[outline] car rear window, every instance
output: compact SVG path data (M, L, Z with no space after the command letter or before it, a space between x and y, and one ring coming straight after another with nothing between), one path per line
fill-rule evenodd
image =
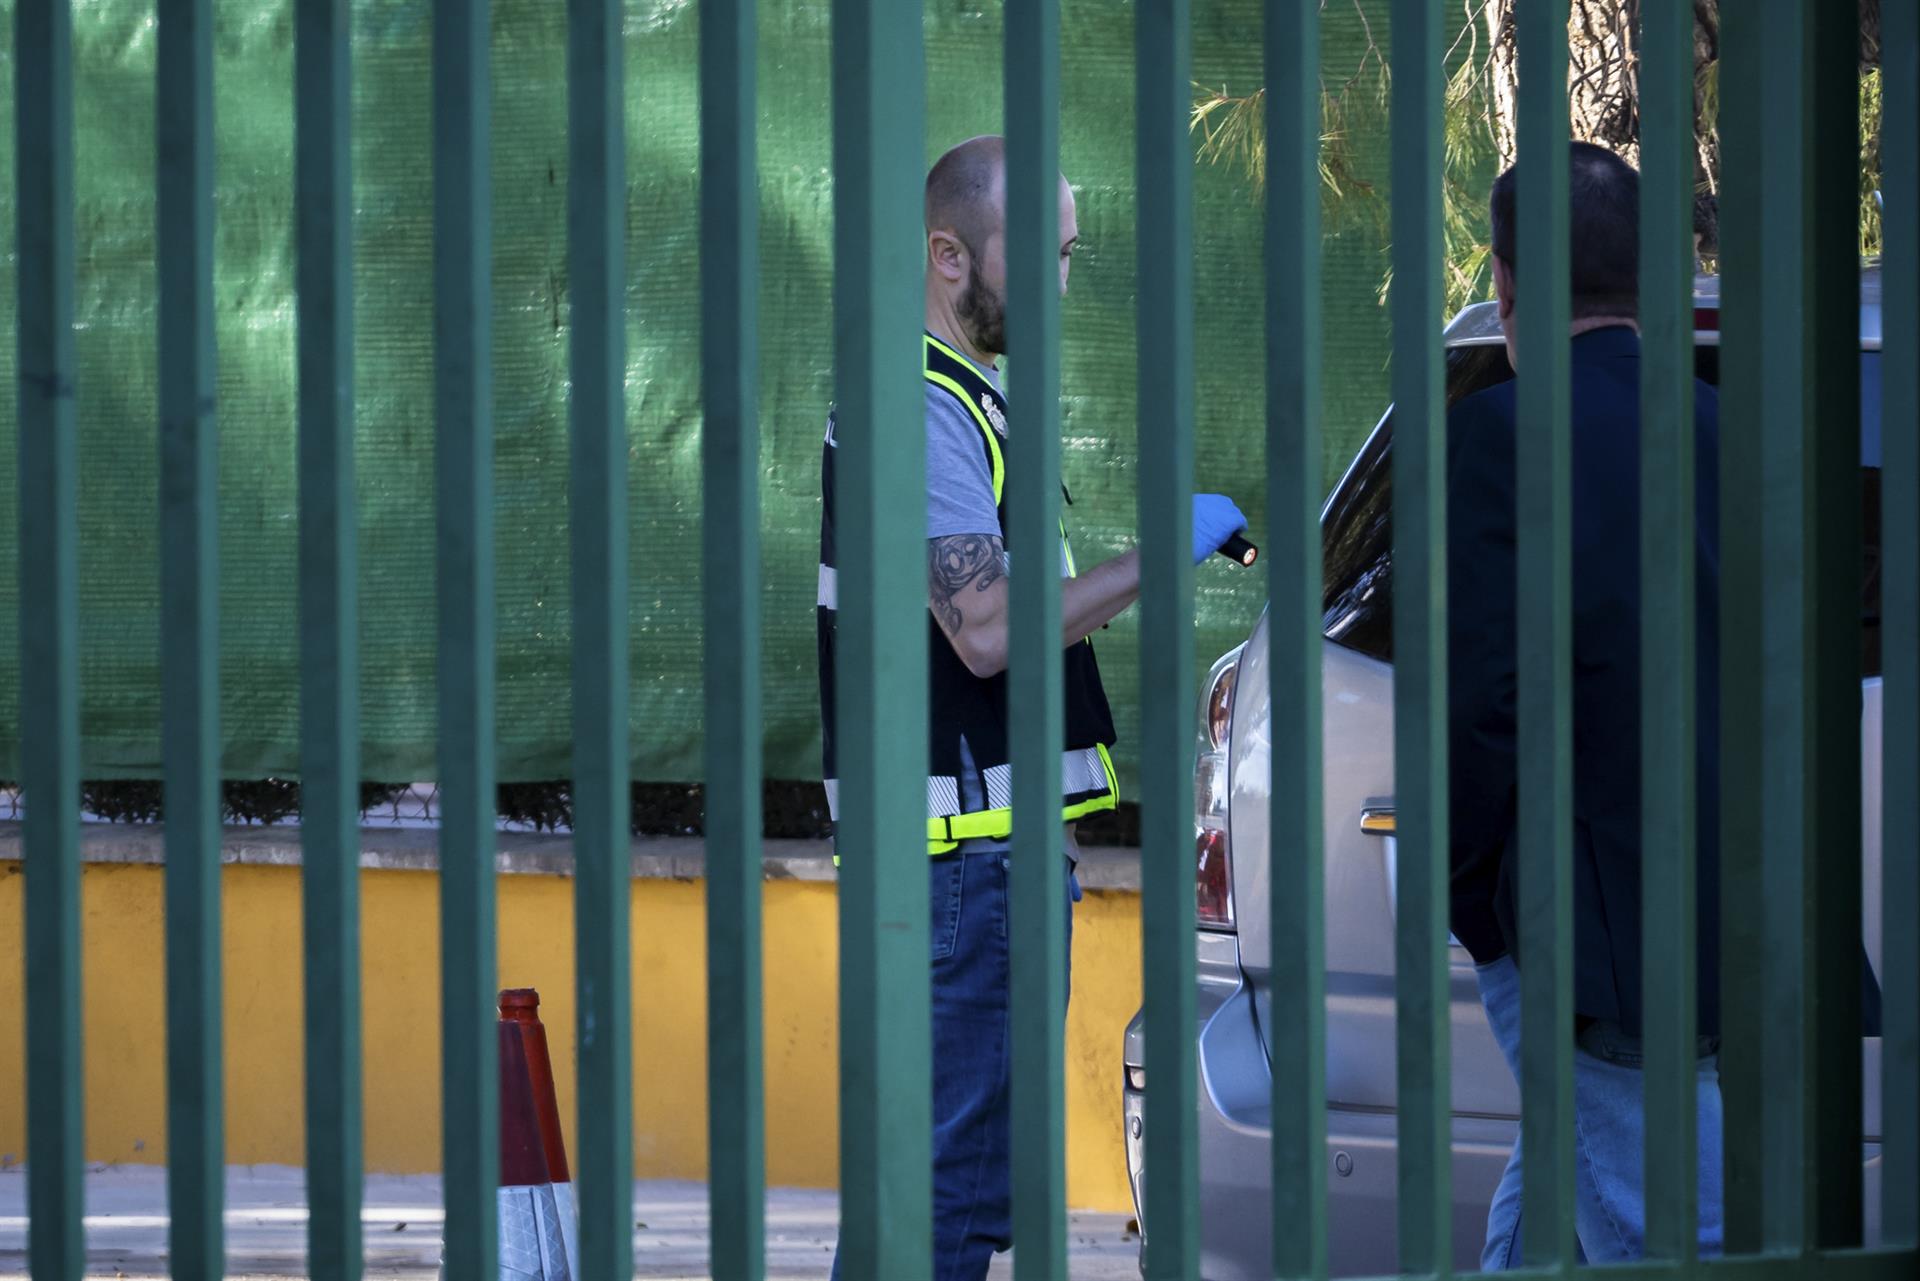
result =
M1391 408L1365 444L1323 513L1323 630L1328 639L1386 662L1392 659L1392 547L1391 444L1393 416ZM1445 395L1446 405L1513 377L1503 345L1451 348L1447 354Z

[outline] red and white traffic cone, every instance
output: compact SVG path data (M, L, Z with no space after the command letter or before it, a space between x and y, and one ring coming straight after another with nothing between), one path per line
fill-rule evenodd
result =
M501 1170L498 1196L500 1281L579 1281L577 1212L566 1159L544 1029L538 1017L539 994L531 989L503 990L499 996L499 1071L501 1110L500 1144Z

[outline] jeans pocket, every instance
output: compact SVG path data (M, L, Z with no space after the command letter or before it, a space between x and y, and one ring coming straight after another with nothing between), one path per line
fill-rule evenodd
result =
M1606 1020L1597 1020L1579 1031L1576 1037L1577 1048L1598 1060L1622 1067L1636 1069L1644 1069L1644 1050L1641 1038L1626 1036L1617 1023Z
M956 949L961 916L965 856L955 853L929 859L929 895L930 909L929 938L931 959L936 962L951 959Z

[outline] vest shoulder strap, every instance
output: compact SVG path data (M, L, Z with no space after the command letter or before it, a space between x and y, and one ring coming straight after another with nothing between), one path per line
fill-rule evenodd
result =
M926 335L923 373L927 382L942 389L966 409L981 432L990 463L995 504L1004 501L1005 465L998 432L992 421L995 416L1004 424L1007 407L1004 398L966 359L931 335Z

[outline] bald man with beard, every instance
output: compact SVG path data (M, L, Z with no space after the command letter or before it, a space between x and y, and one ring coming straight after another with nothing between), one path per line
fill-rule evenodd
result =
M1011 781L1007 718L1008 593L1005 495L1010 408L1001 388L1007 274L1004 147L999 137L978 137L949 150L926 178L925 381L929 702L928 838L925 850L836 849L838 858L925 858L928 867L933 1048L933 1276L936 1281L980 1281L994 1253L1011 1247L1009 989ZM1089 636L1130 606L1140 594L1139 555L1135 549L1077 572L1063 529L1059 548L1038 548L1034 564L1057 561L1062 581L1064 723L1061 818L1068 938L1076 899L1074 822L1118 802L1110 750L1116 734ZM835 628L838 594L834 525L834 428L831 414L823 456L823 526L817 615L827 798L837 819L834 710ZM1194 497L1191 553L1197 566L1247 525L1235 504L1221 494ZM1073 192L1063 177L1059 189L1059 281L1064 297L1079 232Z

